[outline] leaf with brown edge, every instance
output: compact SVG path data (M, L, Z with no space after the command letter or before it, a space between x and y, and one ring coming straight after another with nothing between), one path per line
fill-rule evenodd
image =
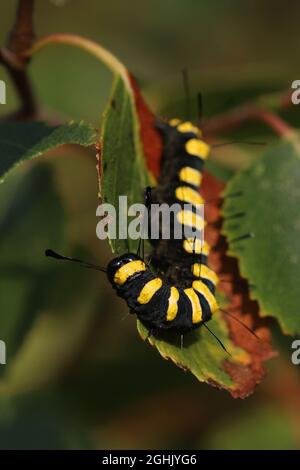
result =
M193 373L199 381L204 381L216 387L226 389L236 398L244 398L252 393L256 385L261 381L265 374L263 362L276 355L270 344L270 334L266 321L259 318L257 303L250 300L246 281L240 278L236 261L226 255L226 242L220 231L221 223L220 210L217 203L208 203L205 211L207 221L215 222L206 229L206 239L213 248L210 254L209 263L219 274L222 279L235 282L232 284L223 282L219 284L219 292L227 298L226 309L259 335L260 340L255 337L242 325L232 318L222 313L216 314L209 324L214 333L220 338L231 355L226 354L214 340L206 329L201 328L184 336L184 347L180 348L180 339L175 335L165 334L160 337L149 337L149 331L138 321L138 330L142 338L158 349L159 353L166 359L170 359L178 366ZM148 110L134 81L134 88L135 98L140 122L140 130L144 147L144 154L146 158L148 168L156 178L159 174L161 150L161 142L153 139L153 135L158 134L155 128L155 116ZM206 172L203 178L201 193L206 201L217 200L225 186ZM157 142L151 149L151 141Z
M260 340L253 335L233 318L223 314L228 325L230 337L235 344L247 352L251 359L247 366L242 366L229 359L224 362L225 369L237 386L236 390L231 395L243 398L249 395L257 384L262 380L266 372L264 367L263 362L277 355L270 344L271 336L268 326L269 321L260 317L258 303L250 299L248 282L240 277L237 260L227 255L227 245L225 237L221 235L220 230L221 223L220 210L217 204L208 204L205 210L207 221L216 221L217 224L209 225L206 230L206 237L208 242L213 248L209 257L209 262L221 279L228 282L220 282L218 289L227 299L227 303L224 309L253 330ZM220 197L225 185L207 173L204 173L203 182L201 192L206 201Z

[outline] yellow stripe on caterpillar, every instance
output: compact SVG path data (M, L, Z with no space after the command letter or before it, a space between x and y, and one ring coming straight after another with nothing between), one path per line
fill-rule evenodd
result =
M191 167L184 167L180 170L179 175L179 179L184 182L199 187L202 179L202 175L200 171L195 169Z
M159 278L154 278L146 283L144 287L142 289L136 301L140 304L147 304L152 298L157 291L161 288L162 284L162 280Z
M182 210L177 213L176 218L178 223L191 227L198 230L203 230L206 224L204 220L199 214L195 213L190 210Z
M203 264L197 263L196 263L192 265L192 272L195 277L198 277L202 279L205 279L211 282L216 286L218 284L219 280L219 279L216 273L207 266Z
M120 267L116 272L114 276L114 283L118 285L123 285L127 280L130 277L134 274L141 272L146 270L146 266L144 262L140 260L135 260L127 263Z
M173 127L177 127L180 123L181 122L180 119L176 118L172 118L174 119L169 120L168 124Z
M184 202L193 204L195 205L204 204L204 200L203 199L197 191L189 187L185 186L178 186L175 191L175 195L177 199Z
M184 240L183 245L184 250L188 253L203 254L201 255L208 256L210 248L207 242L201 240L196 238L196 239L189 238Z
M198 281L194 281L192 284L193 289L194 289L198 292L204 296L209 306L210 310L212 314L216 312L219 308L215 297L211 292L207 286L201 281L200 280Z
M201 135L201 132L199 128L188 121L184 122L180 123L182 124L177 125L177 130L182 133L193 133L199 136Z
M210 148L206 143L201 140L194 138L189 140L188 140L185 145L186 152L190 155L198 157L202 159L206 159L209 153L210 149Z
M184 289L184 292L190 300L192 308L192 322L193 324L198 323L202 321L202 309L200 303L199 297L198 296L193 288L186 288L188 289Z
M171 321L174 320L177 315L178 309L179 292L177 288L175 287L171 287L170 291L170 295L168 301L168 306L167 310L166 319L167 321Z

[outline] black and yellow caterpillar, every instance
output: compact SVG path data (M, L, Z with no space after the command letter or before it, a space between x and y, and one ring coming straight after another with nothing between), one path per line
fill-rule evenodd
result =
M107 274L109 281L119 296L125 300L129 308L150 331L171 330L183 334L206 323L219 308L215 296L215 288L218 282L218 275L206 265L210 247L199 238L185 238L180 240L150 240L153 246L153 252L151 257L155 272L151 269L141 257L133 253L127 253L110 261L107 267ZM195 206L204 202L199 193L204 163L211 149L201 138L201 131L191 123L173 119L167 123L159 122L157 126L161 133L163 141L163 150L161 175L157 186L152 193L153 202L170 204L179 203L183 209L176 216L179 223L189 226L200 233L206 222L194 211L186 211L183 206L188 203Z

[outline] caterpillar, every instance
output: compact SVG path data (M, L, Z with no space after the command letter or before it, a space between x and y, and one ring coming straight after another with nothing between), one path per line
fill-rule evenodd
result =
M129 308L150 331L170 330L183 334L205 324L219 308L215 295L215 288L218 282L218 277L214 271L208 267L207 260L210 247L198 237L193 239L189 238L165 240L150 240L153 246L152 265L156 268L156 273L148 266L143 258L134 253L127 253L110 261L107 267L108 279L118 296L125 300ZM183 208L176 216L179 223L189 225L199 233L203 230L205 223L194 211L187 211L182 206L187 203L195 207L204 202L199 192L204 162L209 154L210 148L201 138L201 131L191 123L173 119L167 123L159 122L157 126L162 136L163 142L162 168L157 187L152 192L153 202L171 204L178 202Z
M258 339L256 333L239 319L218 306L215 294L215 288L220 280L218 276L208 265L209 245L199 237L164 240L150 239L152 246L151 264L155 267L155 272L138 253L126 253L111 260L105 268L74 258L61 255L50 249L45 250L45 255L53 258L75 262L85 267L95 269L106 273L108 280L119 296L126 301L131 313L136 314L139 319L149 330L149 335L164 331L173 331L182 335L204 325L227 353L228 352L220 340L206 324L218 310L234 319ZM204 203L199 191L201 185L203 166L210 152L210 146L202 140L200 129L189 122L172 119L167 123L159 121L157 125L163 140L162 168L157 187L150 191L145 188L149 206L154 202L172 204L176 201L183 207L176 216L183 227L188 224L200 235L206 223L193 211L185 211L184 203L192 204L192 208ZM246 234L234 240L249 238L253 234Z

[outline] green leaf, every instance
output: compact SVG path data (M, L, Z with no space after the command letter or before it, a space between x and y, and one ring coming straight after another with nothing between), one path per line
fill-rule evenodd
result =
M136 112L134 99L132 94L128 89L121 76L116 76L113 87L112 96L103 118L102 135L102 157L103 171L102 194L104 202L112 204L115 208L119 208L119 195L127 196L128 200L128 208L131 204L138 203L143 203L143 192L145 188L149 183L149 178L146 169L139 129L139 124ZM110 242L113 252L122 253L129 251L135 251L139 240L121 239L115 239L110 238ZM117 223L117 236L118 232L119 223Z
M225 194L225 203L223 211L225 221L223 230L229 241L230 254L239 258L241 274L248 279L250 283L254 285L251 291L252 298L258 300L263 314L276 317L285 333L292 334L300 333L300 318L299 313L300 305L299 290L296 282L300 277L300 261L299 250L300 228L299 218L300 196L300 140L298 134L288 140L286 139L271 147L248 169L236 175L228 185ZM253 238L234 241L237 237L252 233ZM241 196L226 198L226 195L234 194L242 191ZM244 213L244 217L228 219L238 213Z
M0 174L1 182L3 182L9 171L24 161L37 157L50 150L58 146L65 144L78 144L84 146L93 145L96 141L96 132L94 128L82 122L72 122L59 126L51 126L41 122L2 122L0 125Z
M199 381L209 383L219 388L225 388L234 394L238 387L232 379L224 366L225 361L229 360L234 363L243 366L250 362L250 358L247 352L236 346L229 337L226 325L219 314L216 314L213 319L209 322L209 327L224 345L228 352L227 354L209 331L203 326L196 330L184 335L182 345L180 336L175 334L164 334L159 338L152 336L149 337L149 331L138 320L138 330L141 336L144 340L148 339L149 343L157 348L162 357L172 360L178 366L193 373Z

